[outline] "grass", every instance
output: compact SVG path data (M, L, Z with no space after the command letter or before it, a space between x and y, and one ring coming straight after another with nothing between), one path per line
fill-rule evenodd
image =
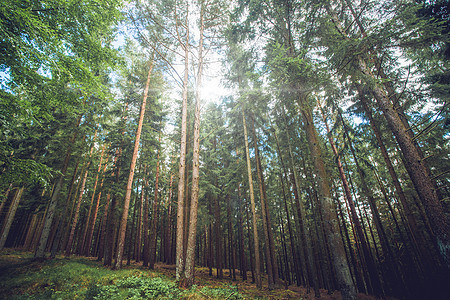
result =
M156 270L149 270L137 264L125 266L120 270L112 270L91 258L73 256L69 258L58 256L54 260L34 261L32 253L9 250L5 250L0 253L0 299L10 299L14 300L29 299L90 299L94 300L139 299L214 299L227 300L250 299L304 299L337 300L341 299L339 292L328 294L326 290L321 290L321 298L316 298L303 287L292 286L270 290L266 288L266 278L264 277L263 289L257 289L255 284L248 281L231 281L228 271L224 269L224 279L218 279L214 276L210 276L207 268L196 268L195 279L196 285L186 290L179 289L175 282L175 266L160 264L156 264ZM374 300L375 297L359 294L357 299Z
M40 262L33 260L31 253L12 251L8 251L0 253L0 299L106 299L110 300L117 299L245 299L232 285L222 285L222 287L202 287L194 286L188 290L180 290L171 278L160 273L139 267L128 267L114 271L93 260L87 258L75 257L68 258L58 257L52 260L47 260Z

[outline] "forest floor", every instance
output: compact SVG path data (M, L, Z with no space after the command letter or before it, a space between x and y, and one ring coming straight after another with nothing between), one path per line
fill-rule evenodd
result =
M214 271L211 277L207 268L196 268L195 286L188 290L179 290L175 283L175 266L157 263L154 270L149 270L140 264L132 263L128 266L124 265L121 270L114 271L92 258L73 256L69 258L58 256L54 260L34 261L32 253L12 250L5 250L0 253L0 299L146 299L219 299L223 300L240 299L341 299L340 293L336 291L329 295L326 290L321 290L321 298L314 298L313 290L307 293L307 289L293 285L269 291L266 286L261 290L257 289L255 284L251 284L251 275L248 281L231 281L228 270L224 270L224 279L217 279ZM357 299L366 300L373 300L377 298L363 294L359 294Z

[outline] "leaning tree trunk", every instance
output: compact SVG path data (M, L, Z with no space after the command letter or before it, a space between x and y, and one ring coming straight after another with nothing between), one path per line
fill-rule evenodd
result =
M301 113L304 120L308 144L315 168L319 187L319 198L324 219L324 224L326 235L326 239L329 246L332 250L332 259L340 291L343 299L356 299L356 290L351 275L348 262L346 256L344 245L340 235L337 216L335 206L332 199L330 186L328 180L327 173L322 155L317 132L313 123L312 114L310 109L301 108Z
M378 81L367 65L366 62L361 55L356 55L355 60L356 68L367 78L371 81L369 87L375 99L378 106L382 111L388 126L394 135L403 155L405 162L405 167L423 204L435 235L435 244L440 254L441 259L446 268L450 269L450 219L446 214L443 205L440 201L435 186L428 170L409 132L408 128L405 127L401 117L394 106L393 106L385 89ZM327 9L338 31L346 40L348 37L343 29L336 14L328 4Z
M135 141L128 179L127 184L126 191L120 224L119 231L118 243L117 247L116 260L114 268L119 270L122 266L122 258L124 249L127 221L133 181L137 156L139 148L140 139L145 113L147 100L150 83L150 80L153 68L154 62L154 58L152 57L147 77L146 84L144 92L143 99L140 111L138 127L137 128Z
M11 227L12 222L15 216L16 211L24 190L24 187L21 187L21 188L17 190L10 205L10 207L2 229L0 241L0 250L2 250L3 249Z
M383 294L383 290L381 284L377 269L368 245L368 243L363 233L362 226L357 214L354 201L350 191L350 187L345 174L343 166L341 162L340 156L333 140L328 124L325 113L319 102L319 109L320 109L327 133L329 142L333 152L343 187L344 187L345 197L348 203L350 210L350 215L355 226L358 239L360 244L362 248L363 257L368 269L368 275L370 279L372 290L375 294L379 296ZM349 137L345 129L346 136L349 140Z
M97 196L96 204L93 213L90 223L86 239L85 247L84 251L84 255L89 256L90 254L90 250L92 242L94 231L95 225L97 218L100 202L102 193L102 189L104 181L104 175L106 171L107 167L108 157L106 160L103 170L103 175L100 183L99 190L100 190Z

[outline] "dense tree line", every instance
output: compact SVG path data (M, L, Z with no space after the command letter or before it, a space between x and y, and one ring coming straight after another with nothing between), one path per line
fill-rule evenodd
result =
M340 291L344 299L355 299L358 293L419 299L446 294L450 263L449 178L449 9L447 1L377 1L267 0L129 1L55 1L6 1L0 5L1 124L0 159L0 248L13 247L35 252L35 259L54 258L56 254L92 256L115 269L132 260L152 269L157 261L176 265L176 279L183 288L194 284L196 266L208 267L210 275L223 279L227 269L231 280L253 281L258 288L278 289L293 284L306 287L319 297L321 289ZM207 88L209 72L222 73L230 94L213 103ZM221 61L221 71L215 70L217 56Z

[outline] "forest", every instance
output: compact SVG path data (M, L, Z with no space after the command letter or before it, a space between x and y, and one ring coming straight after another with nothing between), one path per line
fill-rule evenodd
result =
M253 285L262 299L286 299L269 293L302 287L307 291L305 299L400 299L445 299L450 293L450 68L450 2L441 0L1 0L0 7L0 266L2 276L19 272L20 260L35 265L86 262L112 277L138 270L140 276L164 268L172 270L171 297L153 293L123 296L117 290L141 284L137 276L114 281L114 292L100 298L100 287L89 286L84 299L197 299L182 293L201 287L200 273L224 283ZM205 299L249 299L230 291L215 295L200 291ZM18 257L16 266L3 262L12 253ZM43 299L62 299L53 288ZM7 287L2 278L0 298ZM63 271L56 278L73 273Z

